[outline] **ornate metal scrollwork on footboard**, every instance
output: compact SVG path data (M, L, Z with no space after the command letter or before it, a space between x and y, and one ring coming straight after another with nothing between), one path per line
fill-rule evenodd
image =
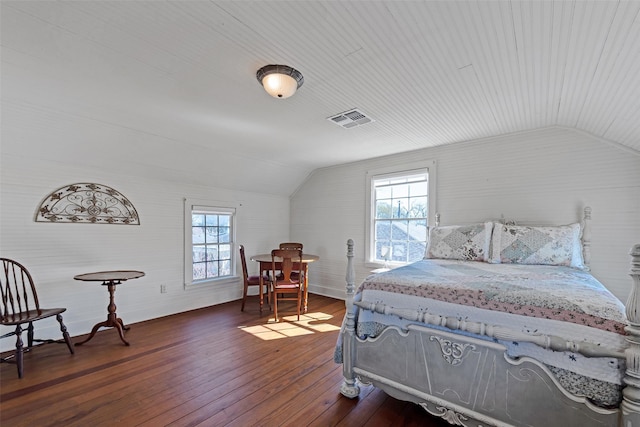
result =
M467 354L471 351L475 350L477 348L474 345L466 343L459 343L436 336L431 336L429 341L437 341L439 342L443 357L447 362L453 366L459 365Z

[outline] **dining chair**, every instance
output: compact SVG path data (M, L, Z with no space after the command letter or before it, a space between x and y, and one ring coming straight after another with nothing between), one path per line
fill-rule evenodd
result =
M23 355L32 349L34 342L49 343L53 342L57 343L62 341L35 339L33 322L54 316L59 323L63 338L71 354L74 354L73 346L62 317L61 313L65 312L66 308L40 308L35 285L32 277L28 270L21 263L5 258L0 258L2 265L2 273L0 277L0 288L2 300L1 326L15 326L15 331L0 336L0 339L16 335L16 349L14 354L0 359L1 362L16 363L19 378L23 378ZM23 324L27 324L27 347L25 348L22 338Z
M303 270L302 253L302 249L275 249L271 251L272 261L272 277L274 278L271 284L271 288L274 311L275 321L279 321L278 314L278 301L297 301L297 319L300 320L301 305L304 277ZM276 270L279 265L282 275L278 277ZM293 273L296 273L295 278Z
M258 286L259 292L263 292L260 288L260 275L262 275L264 289L266 290L267 302L270 302L269 295L269 288L270 278L268 275L264 275L261 270L258 275L249 275L248 272L245 254L245 250L243 245L239 245L240 256L242 265L244 286L243 293L243 297L241 307L241 311L244 311L245 304L247 299L249 286ZM260 309L262 312L262 305Z
M296 249L303 250L303 245L302 243L292 242L284 242L279 244L279 249Z
M302 243L294 242L284 242L279 244L279 249L286 249L303 250L303 245ZM292 271L292 277L295 279L299 278L298 277L298 272L297 272L294 267L294 271ZM282 278L282 273L281 271L278 275L279 278Z

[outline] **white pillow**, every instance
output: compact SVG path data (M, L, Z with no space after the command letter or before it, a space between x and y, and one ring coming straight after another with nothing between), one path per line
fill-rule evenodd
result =
M448 259L478 261L487 261L489 258L489 251L491 239L491 234L493 226L493 222L486 222L477 224L465 225L442 226L431 228L429 235L429 240L425 255L426 259Z
M491 252L490 263L499 263L535 264L548 265L563 265L581 269L585 268L582 255L581 228L579 223L562 226L527 226L507 225L496 223L494 227L491 243Z

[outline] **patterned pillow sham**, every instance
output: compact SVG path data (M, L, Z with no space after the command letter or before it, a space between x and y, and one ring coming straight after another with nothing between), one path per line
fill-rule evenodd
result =
M489 262L494 263L507 263L553 265L568 266L581 269L585 268L582 255L581 232L581 227L579 223L563 226L553 226L543 227L508 225L495 223L491 243L491 256Z
M492 221L478 224L446 226L435 227L430 230L428 246L425 254L425 258L447 259L477 261L488 261L489 257L489 250L493 225Z

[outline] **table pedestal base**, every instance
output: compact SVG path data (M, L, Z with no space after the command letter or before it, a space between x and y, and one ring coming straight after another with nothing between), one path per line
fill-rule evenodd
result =
M107 285L110 297L110 302L107 308L108 312L107 320L99 323L94 326L89 336L83 341L75 344L77 347L87 342L93 338L100 327L112 327L116 328L123 343L128 346L130 345L124 336L124 330L130 329L124 325L122 319L118 318L116 314L116 306L114 301L115 285L121 283L118 281L109 281L102 284Z

